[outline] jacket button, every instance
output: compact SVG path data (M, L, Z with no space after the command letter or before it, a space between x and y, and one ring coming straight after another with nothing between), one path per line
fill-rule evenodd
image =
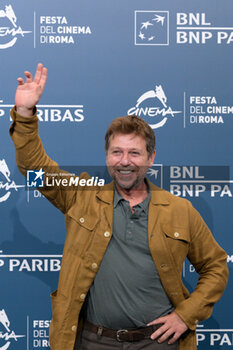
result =
M82 217L79 219L80 223L84 223L85 219Z
M163 269L167 267L167 264L163 264L159 266L162 268Z
M96 263L92 263L91 267L92 265L92 269L96 269L98 265Z
M76 332L77 328L74 324L71 329L73 332Z
M106 231L104 234L104 235L106 238L110 237L110 232Z
M174 237L178 238L180 234L177 232L175 232L174 235Z
M87 295L83 293L80 295L80 299L83 300L84 300L86 296Z

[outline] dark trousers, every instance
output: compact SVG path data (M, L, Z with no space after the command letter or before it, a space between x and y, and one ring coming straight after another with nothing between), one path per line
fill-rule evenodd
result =
M166 342L158 344L157 340L152 340L149 338L134 342L120 342L115 339L103 336L98 335L88 330L84 329L77 337L75 345L73 350L178 350L178 341L174 344L170 345Z

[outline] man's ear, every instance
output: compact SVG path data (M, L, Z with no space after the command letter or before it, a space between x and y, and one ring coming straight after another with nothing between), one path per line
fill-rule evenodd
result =
M152 166L153 165L156 154L156 150L154 150L152 154L149 158L150 166Z

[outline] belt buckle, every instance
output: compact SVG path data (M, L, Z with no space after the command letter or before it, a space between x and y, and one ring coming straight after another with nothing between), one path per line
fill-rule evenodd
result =
M119 329L121 330L117 330L117 336L116 334L117 341L121 342L125 341L120 339L121 334L125 334L129 332L128 331L127 329Z

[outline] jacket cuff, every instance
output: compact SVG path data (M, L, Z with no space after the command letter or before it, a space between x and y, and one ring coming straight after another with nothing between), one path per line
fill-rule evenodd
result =
M174 311L176 312L191 330L195 330L197 325L197 324L210 317L213 308L213 304L208 305L201 302L197 305L197 303L193 301L192 294L191 296L183 301L179 304L177 306Z
M34 107L33 112L33 116L29 118L21 115L16 111L16 106L14 106L10 112L10 115L12 119L12 123L9 130L10 134L11 135L12 135L14 131L25 134L28 134L34 132L38 130L38 118L36 114L37 114L37 109L38 108Z
M189 316L188 320L185 316L187 316L183 314L181 310L176 309L174 310L177 315L181 318L188 327L189 329L194 331L195 330L198 323L201 322L201 321L197 319L193 319L191 320Z

